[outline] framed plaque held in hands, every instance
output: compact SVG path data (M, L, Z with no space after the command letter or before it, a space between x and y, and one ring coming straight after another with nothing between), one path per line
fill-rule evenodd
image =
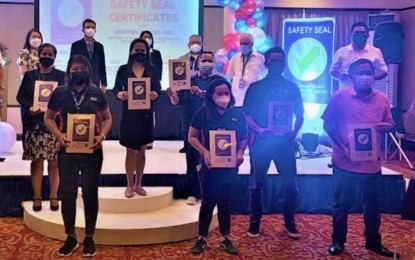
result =
M52 93L57 87L59 82L55 81L44 81L36 80L35 83L34 91L33 108L35 111L39 110L43 112L45 112L47 108L47 105L51 97Z
M128 78L128 109L131 110L139 110L150 109L151 105L151 101L150 94L151 90L150 83L150 78Z
M291 132L292 131L293 117L293 108L292 103L288 102L269 102L268 121L268 130L272 131L274 134L279 135Z
M191 79L191 73L189 63L190 62L178 59L170 59L169 62L169 84L171 88L177 90L190 89L191 87L190 81Z
M92 145L94 144L95 114L68 114L67 127L67 138L71 143L66 149L66 153L93 153Z
M364 124L352 124L348 126L349 134L349 141L350 157L351 161L374 161L378 160L378 156L377 133L374 125Z
M210 153L210 162L212 168L235 168L236 166L237 147L236 136L236 132L232 130L209 130L209 137L210 143L209 147Z

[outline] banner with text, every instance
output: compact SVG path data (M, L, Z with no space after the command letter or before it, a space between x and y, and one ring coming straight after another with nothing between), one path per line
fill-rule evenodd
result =
M284 72L284 77L296 83L300 88L304 102L309 103L314 103L327 104L332 92L332 79L329 73L329 70L332 60L334 44L334 36L335 22L334 18L308 18L304 19L285 19L283 23L283 48L286 53L286 61L287 65Z

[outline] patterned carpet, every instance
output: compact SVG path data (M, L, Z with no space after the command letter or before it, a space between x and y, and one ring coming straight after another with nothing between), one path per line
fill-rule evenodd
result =
M364 249L363 228L362 214L352 214L349 219L349 233L345 253L339 257L328 256L327 249L330 243L331 227L331 215L297 215L297 225L303 236L298 242L287 238L283 228L281 215L271 215L265 216L261 230L261 236L257 238L251 238L246 235L246 231L249 219L248 215L237 215L232 217L232 230L231 239L239 250L239 255L235 256L227 255L218 245L220 236L217 228L210 233L208 239L208 246L203 254L196 256L189 252L195 240L190 240L168 244L144 246L97 246L97 255L93 258L98 259L112 260L143 259L147 260L160 259L248 259L258 260L281 259L357 259L361 260L378 259L384 259L377 255ZM0 218L0 259L4 260L27 259L60 259L57 252L63 242L50 239L34 233L24 225L22 218ZM382 225L381 232L383 236L383 243L392 250L397 250L403 254L402 259L415 259L415 222L401 220L399 215L382 215ZM69 259L84 259L80 248Z

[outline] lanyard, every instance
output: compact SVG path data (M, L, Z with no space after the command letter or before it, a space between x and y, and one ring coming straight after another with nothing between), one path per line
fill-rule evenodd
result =
M80 98L79 101L77 99L74 91L72 89L71 93L75 104L76 105L77 113L80 113L80 107L85 97L85 94L86 92L83 93Z
M243 61L242 72L242 78L244 75L246 66L249 61L250 57L251 59L252 54L252 52L246 60L245 61L243 54L242 57Z

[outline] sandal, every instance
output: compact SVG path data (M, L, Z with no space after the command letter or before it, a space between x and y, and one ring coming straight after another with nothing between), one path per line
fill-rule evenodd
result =
M53 211L58 211L59 209L59 200L56 198L50 198L50 209ZM52 201L57 201L58 205L52 205Z
M42 198L35 198L33 199L33 203L32 207L33 211L37 212L41 211L42 207ZM40 205L36 205L34 204L38 201L40 201Z

